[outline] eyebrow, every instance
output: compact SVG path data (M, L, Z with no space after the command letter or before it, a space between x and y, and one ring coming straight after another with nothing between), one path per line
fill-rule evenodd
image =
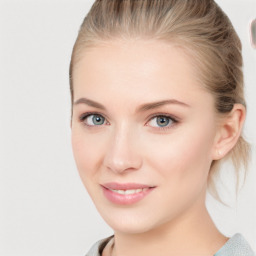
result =
M99 109L106 110L106 108L101 104L89 99L85 98L81 98L77 100L74 103L74 105L82 104L86 104L86 105L94 107Z
M179 105L185 107L190 107L189 105L183 102L179 101L175 99L167 99L169 100L164 100L155 102L147 103L140 105L136 110L136 112L143 112L160 107L161 106L169 104L174 104ZM85 98L80 98L74 102L74 105L83 104L97 108L102 110L106 110L106 108L101 104L92 100Z
M156 102L148 103L146 103L142 105L137 108L137 112L142 112L150 110L164 105L170 104L174 104L186 107L190 107L189 105L183 102L179 101L175 99L167 99L169 100L164 100Z

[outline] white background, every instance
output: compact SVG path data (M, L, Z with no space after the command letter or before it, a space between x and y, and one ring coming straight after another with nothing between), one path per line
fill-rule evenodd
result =
M94 242L112 234L111 230L104 222L96 211L79 178L72 155L70 139L70 102L68 78L68 71L71 52L80 24L93 2L85 0L22 0L0 0L0 7L0 157L0 255L8 256L15 255L33 256L44 255L84 255ZM232 178L225 176L223 182L227 190L223 192L223 197L233 208L227 208L214 201L210 197L207 203L210 213L219 228L225 235L230 236L238 232L242 233L256 252L256 155L255 151L256 139L256 103L255 99L256 95L255 75L256 71L256 50L250 46L249 33L249 22L256 17L256 0L220 0L217 1L230 18L242 39L243 47L246 94L248 105L248 113L245 129L246 138L254 145L253 161L250 167L247 183L241 192L236 205L232 189ZM228 164L226 170L230 169Z

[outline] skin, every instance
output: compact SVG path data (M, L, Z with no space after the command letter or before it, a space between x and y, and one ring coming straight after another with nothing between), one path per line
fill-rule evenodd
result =
M213 255L224 245L228 238L221 234L214 224L205 206L205 199L208 175L212 160L221 158L232 149L240 135L245 116L245 110L242 105L236 104L229 116L220 120L214 111L214 97L204 89L198 80L189 56L177 47L157 41L139 41L116 41L85 50L81 59L76 63L73 74L74 94L74 103L83 97L104 105L105 110L81 102L73 105L72 130L72 144L74 156L80 176L99 213L115 232L115 246L112 252L110 244L103 251L103 256L172 255ZM100 185L107 182L127 183L132 182L156 186L152 192L142 200L132 205L116 205L107 200ZM143 111L137 111L142 104L160 101L174 99L187 104L166 104ZM170 121L162 130L155 116L162 114L175 117L179 122ZM101 115L103 123L96 126L91 116L81 121L80 117L88 112L95 112Z

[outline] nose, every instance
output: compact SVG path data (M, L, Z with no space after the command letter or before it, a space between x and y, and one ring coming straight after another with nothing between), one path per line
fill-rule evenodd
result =
M130 129L124 125L114 131L111 135L106 152L104 159L104 165L110 170L116 173L120 174L125 172L132 171L140 169L142 162L142 158L141 154L138 150L137 144L138 142L138 136Z

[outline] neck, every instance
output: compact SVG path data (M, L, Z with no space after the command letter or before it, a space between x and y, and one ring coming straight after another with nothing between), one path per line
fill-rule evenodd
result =
M203 207L193 207L185 214L152 230L142 233L134 234L130 234L119 232L115 232L114 245L110 253L103 255L118 256L135 256L176 255L183 256L188 255L207 256L214 255L225 243L229 239L220 233L214 224L204 204Z

